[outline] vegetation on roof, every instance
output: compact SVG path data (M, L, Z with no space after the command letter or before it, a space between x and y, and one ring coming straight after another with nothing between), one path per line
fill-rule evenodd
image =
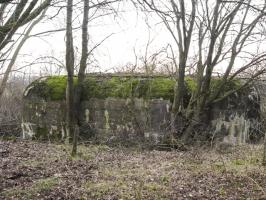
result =
M173 101L174 95L175 80L173 78L165 76L115 76L109 75L103 76L87 75L84 82L84 88L82 96L82 100L86 100L90 98L99 98L103 99L108 97L121 98L130 98L132 97L148 99L164 99ZM29 90L27 94L28 97L34 97L34 96L43 98L46 100L53 100L51 101L61 100L65 99L65 93L67 80L66 76L49 76L49 77L38 79L28 86ZM194 79L190 77L186 77L185 82L187 97L188 99L192 93L196 88L196 83ZM226 90L239 86L240 82L239 81L235 81L226 86ZM221 80L216 78L212 82L212 91L215 91L215 89ZM74 84L76 84L77 80L75 77Z

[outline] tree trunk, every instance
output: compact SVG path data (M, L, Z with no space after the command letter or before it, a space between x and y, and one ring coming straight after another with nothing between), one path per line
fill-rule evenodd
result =
M73 78L74 74L74 52L73 43L72 26L72 22L73 4L73 0L68 0L67 3L67 15L66 36L66 59L67 79L66 100L66 120L67 140L69 140L72 136L73 138L74 130L74 82Z
M183 100L185 89L185 69L184 65L186 62L184 61L180 63L179 69L176 86L175 96L173 105L173 109L172 109L174 113L177 113L182 111L183 107Z
M188 121L188 128L187 126L184 132L183 131L182 137L181 139L183 143L188 144L190 144L194 137L196 130L197 132L196 128L198 124L199 126L200 120L200 113L201 113L199 109L197 108L195 108L195 112L194 110L192 117L191 115L191 118L187 119Z
M74 138L73 142L72 155L76 155L77 151L77 147L78 139L79 134L81 125L81 114L82 110L81 103L81 99L83 88L83 84L85 77L85 71L87 66L88 52L88 24L89 4L89 0L84 0L83 20L82 29L82 54L80 62L80 66L78 76L78 82L75 91L75 100L74 98L75 104L75 118L77 122L78 127L75 128Z
M29 37L30 37L30 34L34 27L44 18L46 11L45 9L42 14L39 18L34 21L33 22L28 28L25 33L25 34L18 45L13 54L9 63L8 64L6 71L5 71L3 79L0 85L0 100L5 90L6 86L9 76L12 71L12 69L15 63L20 51Z

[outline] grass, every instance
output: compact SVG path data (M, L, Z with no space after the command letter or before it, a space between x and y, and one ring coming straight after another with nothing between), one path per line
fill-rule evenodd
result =
M6 149L11 160L4 160L3 165L8 161L9 168L6 168L0 176L0 192L2 183L6 188L0 196L4 199L42 199L46 198L54 199L58 197L62 199L135 199L139 200L164 199L261 199L265 193L266 183L266 175L265 170L261 165L262 149L262 145L247 145L234 148L230 153L223 154L219 153L214 149L196 149L183 152L179 151L166 152L162 151L152 151L120 148L116 147L112 148L104 145L79 145L78 150L79 154L75 157L70 157L71 145L63 145L32 142L22 142L0 141L1 148ZM18 178L14 181L9 179L10 175L17 171L25 172L27 176ZM21 159L13 159L15 157Z
M91 160L95 158L100 152L104 152L110 150L110 148L106 145L101 144L99 145L87 145L82 144L78 146L78 152L76 156L74 158L71 154L72 150L72 145L68 144L57 144L59 145L55 145L56 149L60 151L64 151L67 152L67 157L72 160Z
M29 187L22 188L20 187L15 187L7 190L3 192L3 196L6 197L15 197L19 199L21 198L28 199L35 199L37 195L38 196L40 192L46 191L51 189L57 185L59 181L58 178L54 177L50 177L48 178L40 179L33 182L31 186Z

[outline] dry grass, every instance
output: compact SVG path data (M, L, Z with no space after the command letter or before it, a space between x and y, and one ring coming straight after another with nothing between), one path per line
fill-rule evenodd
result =
M70 156L70 146L21 141L19 142L0 141L1 172L0 177L0 199L99 199L212 199L266 199L266 170L261 166L262 146L258 145L248 145L234 148L230 153L222 154L212 149L194 149L184 152L174 151L170 152L156 151L142 151L138 149L111 148L103 145L79 146L79 155L74 158Z

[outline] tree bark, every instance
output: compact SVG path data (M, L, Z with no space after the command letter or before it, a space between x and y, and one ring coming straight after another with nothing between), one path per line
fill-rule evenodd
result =
M70 138L73 137L74 131L74 82L73 78L74 74L74 53L73 42L72 25L73 5L73 0L68 0L67 2L67 6L66 35L66 62L67 78L66 99L66 122L67 138L68 142Z
M222 98L226 97L236 91L234 87L227 92L227 83L231 81L238 74L262 62L266 58L266 54L262 56L251 56L255 59L248 64L242 67L235 73L231 76L232 70L235 66L239 54L244 52L243 48L252 43L254 34L258 31L256 28L258 24L265 22L265 15L266 5L263 4L257 8L251 5L251 0L245 1L227 1L217 0L213 1L199 0L192 0L188 1L180 0L170 0L168 3L164 1L142 0L137 1L146 9L145 4L151 10L155 12L162 20L167 29L172 36L178 48L179 61L176 77L176 82L174 99L171 116L171 128L173 133L177 131L175 125L176 117L181 116L187 122L184 124L178 124L178 128L182 128L184 141L194 136L194 133L198 132L198 127L203 128L209 125L208 115L212 105ZM183 105L185 89L186 66L188 62L190 44L194 39L194 35L198 35L198 52L197 58L198 62L197 69L195 73L196 85L187 107ZM214 74L214 68L225 61L229 57L229 61L225 68L225 72L222 76L221 81L215 92L212 87L212 80L216 78ZM250 80L264 72L265 70L261 69L250 76ZM188 6L190 1L191 6ZM193 25L197 26L196 29Z
M15 11L14 11L9 17L6 22L3 26L0 26L0 50L2 50L10 41L13 36L19 28L20 27L26 24L34 19L45 9L49 6L52 0L46 0L42 2L39 6L34 9L38 2L37 0L32 0L26 8L26 5L28 1L22 0L17 4Z
M76 155L77 151L77 147L78 139L79 134L81 125L81 114L82 110L81 99L83 88L83 84L85 77L85 71L87 66L88 52L88 25L89 5L89 0L84 0L83 18L82 29L82 53L80 62L80 66L78 76L77 85L75 89L75 96L74 100L75 104L75 118L77 122L78 127L76 127L74 135L73 146L72 151L72 155Z

